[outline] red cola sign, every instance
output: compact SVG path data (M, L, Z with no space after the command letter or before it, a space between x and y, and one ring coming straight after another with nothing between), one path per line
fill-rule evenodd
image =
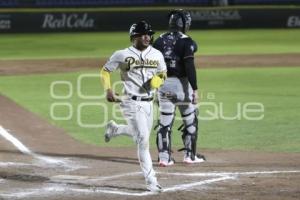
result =
M88 28L93 28L95 23L93 18L92 18L88 16L88 13L79 14L75 13L62 13L58 14L44 14L44 20L43 18L42 28L59 29L64 29Z

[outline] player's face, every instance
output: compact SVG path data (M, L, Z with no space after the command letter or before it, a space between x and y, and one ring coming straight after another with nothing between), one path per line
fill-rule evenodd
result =
M150 44L151 38L151 36L146 34L144 35L142 35L135 37L134 41L134 45L137 49L142 50L146 49Z

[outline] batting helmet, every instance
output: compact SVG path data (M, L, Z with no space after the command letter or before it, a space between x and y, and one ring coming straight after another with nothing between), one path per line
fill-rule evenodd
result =
M132 24L129 31L130 39L131 39L131 41L134 36L145 35L145 34L148 35L152 36L155 32L152 29L150 24L145 21L140 21L140 22Z
M182 9L178 9L171 11L168 16L169 18L169 29L172 31L180 31L184 33L186 33L189 29L191 25L191 20L192 22L191 16L189 12Z

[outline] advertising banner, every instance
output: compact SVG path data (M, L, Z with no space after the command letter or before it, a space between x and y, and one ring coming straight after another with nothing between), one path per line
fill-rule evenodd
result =
M0 33L11 32L56 32L97 31L127 31L132 23L142 20L146 20L152 25L155 30L163 30L167 29L168 23L167 15L169 10L147 10L141 11L137 10L129 11L102 11L69 12L67 9L66 11L46 12L18 12L0 13ZM300 9L241 9L227 8L222 9L218 8L204 9L189 9L192 17L192 29L218 29L241 28L300 28Z

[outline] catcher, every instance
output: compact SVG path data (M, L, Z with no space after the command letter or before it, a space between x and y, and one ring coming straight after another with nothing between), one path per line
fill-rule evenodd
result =
M194 54L197 50L197 44L185 33L188 31L191 24L191 17L189 12L180 9L178 10L174 10L169 13L169 32L163 34L154 42L153 47L161 51L164 56L167 67L167 78L163 86L159 88L158 94L160 114L159 125L159 129L157 133L157 146L159 154L159 166L164 167L169 166L174 164L174 160L171 156L171 137L173 121L174 120L175 108L178 107L182 117L183 122L182 133L182 138L184 146L184 155L183 162L190 164L200 163L204 161L205 157L197 153L198 126L197 111L195 105L198 101L197 80L194 59Z

